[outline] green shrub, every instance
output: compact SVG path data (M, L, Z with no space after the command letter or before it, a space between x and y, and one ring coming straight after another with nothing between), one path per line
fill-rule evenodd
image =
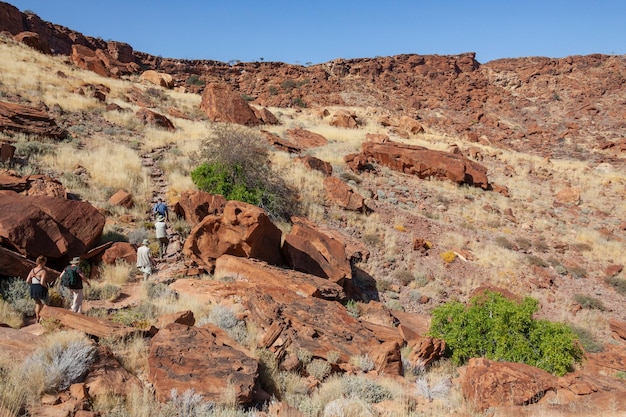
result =
M574 294L574 300L583 308L592 309L596 309L602 311L606 311L606 308L601 301L594 297L582 294Z
M506 299L503 295L493 292L486 293L472 298L468 306L456 301L449 302L434 310L429 335L444 339L447 345L448 353L456 364L463 364L472 357L485 357L489 359L524 363L535 366L557 375L563 375L574 363L582 360L583 353L573 332L564 324L532 319L539 306L535 299L528 297L518 304Z
M256 133L243 127L227 124L215 126L210 137L202 141L199 152L194 156L194 161L199 166L191 172L191 177L195 185L201 190L214 194L221 194L228 200L242 201L263 208L272 219L288 219L296 209L297 205L296 191L290 189L280 177L272 172L268 149L263 139Z
M204 86L205 84L205 82L201 79L200 79L198 75L194 74L191 74L187 79L185 83L188 85Z

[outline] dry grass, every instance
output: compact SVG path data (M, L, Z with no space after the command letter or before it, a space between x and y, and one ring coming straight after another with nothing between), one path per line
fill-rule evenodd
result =
M104 283L120 285L127 283L137 270L135 266L125 262L117 262L113 265L107 264L101 264L98 269L100 280Z
M13 328L18 329L22 326L23 322L23 318L21 313L12 308L10 304L0 298L0 322L9 326Z

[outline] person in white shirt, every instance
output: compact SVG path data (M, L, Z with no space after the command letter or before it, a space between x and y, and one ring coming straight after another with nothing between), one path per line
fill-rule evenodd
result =
M137 261L136 265L143 274L144 281L147 281L148 277L152 274L153 259L150 251L148 239L144 239L141 246L137 249Z

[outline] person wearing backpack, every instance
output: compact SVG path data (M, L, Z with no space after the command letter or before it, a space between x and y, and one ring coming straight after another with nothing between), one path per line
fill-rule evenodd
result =
M152 211L155 216L155 217L160 215L163 216L164 220L168 220L168 210L167 203L163 202L162 198L158 198L157 203L153 206L153 210Z
M85 277L79 265L80 263L80 257L74 257L69 266L65 268L59 277L61 281L61 285L69 289L72 299L71 311L80 314L83 300L83 282L90 286L90 282Z

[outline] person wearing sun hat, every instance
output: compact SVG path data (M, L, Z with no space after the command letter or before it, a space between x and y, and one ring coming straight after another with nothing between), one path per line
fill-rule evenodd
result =
M83 298L83 282L90 286L90 282L85 277L79 265L81 260L80 257L74 257L70 262L69 266L65 268L59 277L63 285L64 279L64 275L73 275L79 277L74 283L70 283L67 288L72 296L72 304L70 310L76 313L81 313Z
M156 239L158 240L159 244L159 259L162 259L166 255L167 247L169 243L169 240L167 236L167 226L165 222L165 216L158 214L156 217L156 222L154 223L156 235Z
M150 251L148 239L144 239L141 246L137 249L137 261L136 265L139 270L143 273L143 278L146 282L148 278L152 273L152 267L154 262Z

